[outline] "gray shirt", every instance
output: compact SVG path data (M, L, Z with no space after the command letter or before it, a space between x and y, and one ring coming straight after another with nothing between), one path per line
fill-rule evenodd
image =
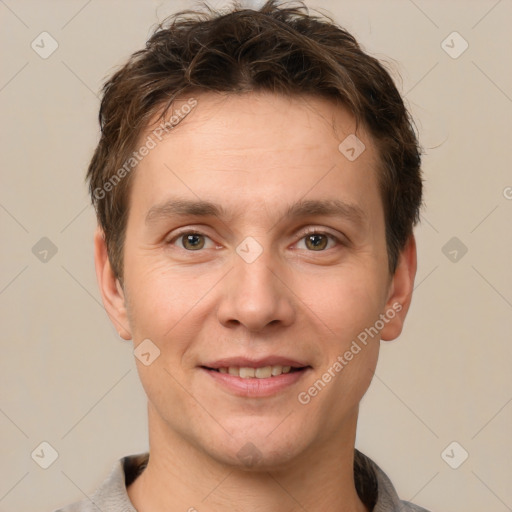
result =
M54 512L137 512L130 500L126 489L140 474L146 466L149 459L149 452L135 455L125 456L116 462L109 476L91 497L65 507ZM358 493L361 499L372 512L429 512L424 509L408 502L400 500L391 482L384 472L370 459L356 449L355 454L355 480Z

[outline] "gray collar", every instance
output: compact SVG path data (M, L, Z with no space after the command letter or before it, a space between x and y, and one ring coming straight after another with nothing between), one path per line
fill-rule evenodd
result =
M109 476L91 498L82 501L61 509L55 512L137 512L130 500L126 489L145 468L149 459L149 452L126 456L115 463ZM391 482L385 473L368 457L356 450L355 457L356 472L355 477L358 492L363 502L369 506L373 506L372 512L429 512L424 509L405 501L400 500Z

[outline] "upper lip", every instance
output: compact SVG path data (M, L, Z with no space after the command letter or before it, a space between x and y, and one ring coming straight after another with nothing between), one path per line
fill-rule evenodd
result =
M290 358L278 356L267 356L267 357L255 359L256 358L240 357L236 357L224 358L203 364L204 367L213 369L235 367L239 367L258 368L268 366L274 366L278 365L285 366L290 366L294 368L300 368L310 366L306 363L302 362Z

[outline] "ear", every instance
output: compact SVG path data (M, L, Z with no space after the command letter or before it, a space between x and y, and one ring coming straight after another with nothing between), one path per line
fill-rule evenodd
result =
M402 251L400 252L398 264L395 272L391 280L385 311L385 315L388 320L380 334L382 340L389 341L396 339L402 331L404 323L411 301L417 267L417 255L415 237L411 235Z
M129 328L129 324L125 301L125 297L123 289L112 268L109 260L103 230L98 226L94 236L94 254L96 273L99 287L105 309L111 321L121 337L126 340L130 340L132 336Z

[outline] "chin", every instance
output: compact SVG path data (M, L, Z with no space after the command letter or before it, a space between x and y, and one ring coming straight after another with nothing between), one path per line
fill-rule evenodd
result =
M296 459L300 451L297 447L289 447L285 446L277 447L259 446L248 440L240 449L238 446L232 448L228 456L225 453L221 454L211 454L221 463L234 469L251 472L263 472L284 470L290 466Z
M292 432L288 426L281 431L269 429L267 422L264 428L252 428L238 433L232 437L225 437L217 443L211 438L205 450L210 457L225 465L238 469L250 471L273 471L287 468L303 454L308 444L305 438L304 432Z

